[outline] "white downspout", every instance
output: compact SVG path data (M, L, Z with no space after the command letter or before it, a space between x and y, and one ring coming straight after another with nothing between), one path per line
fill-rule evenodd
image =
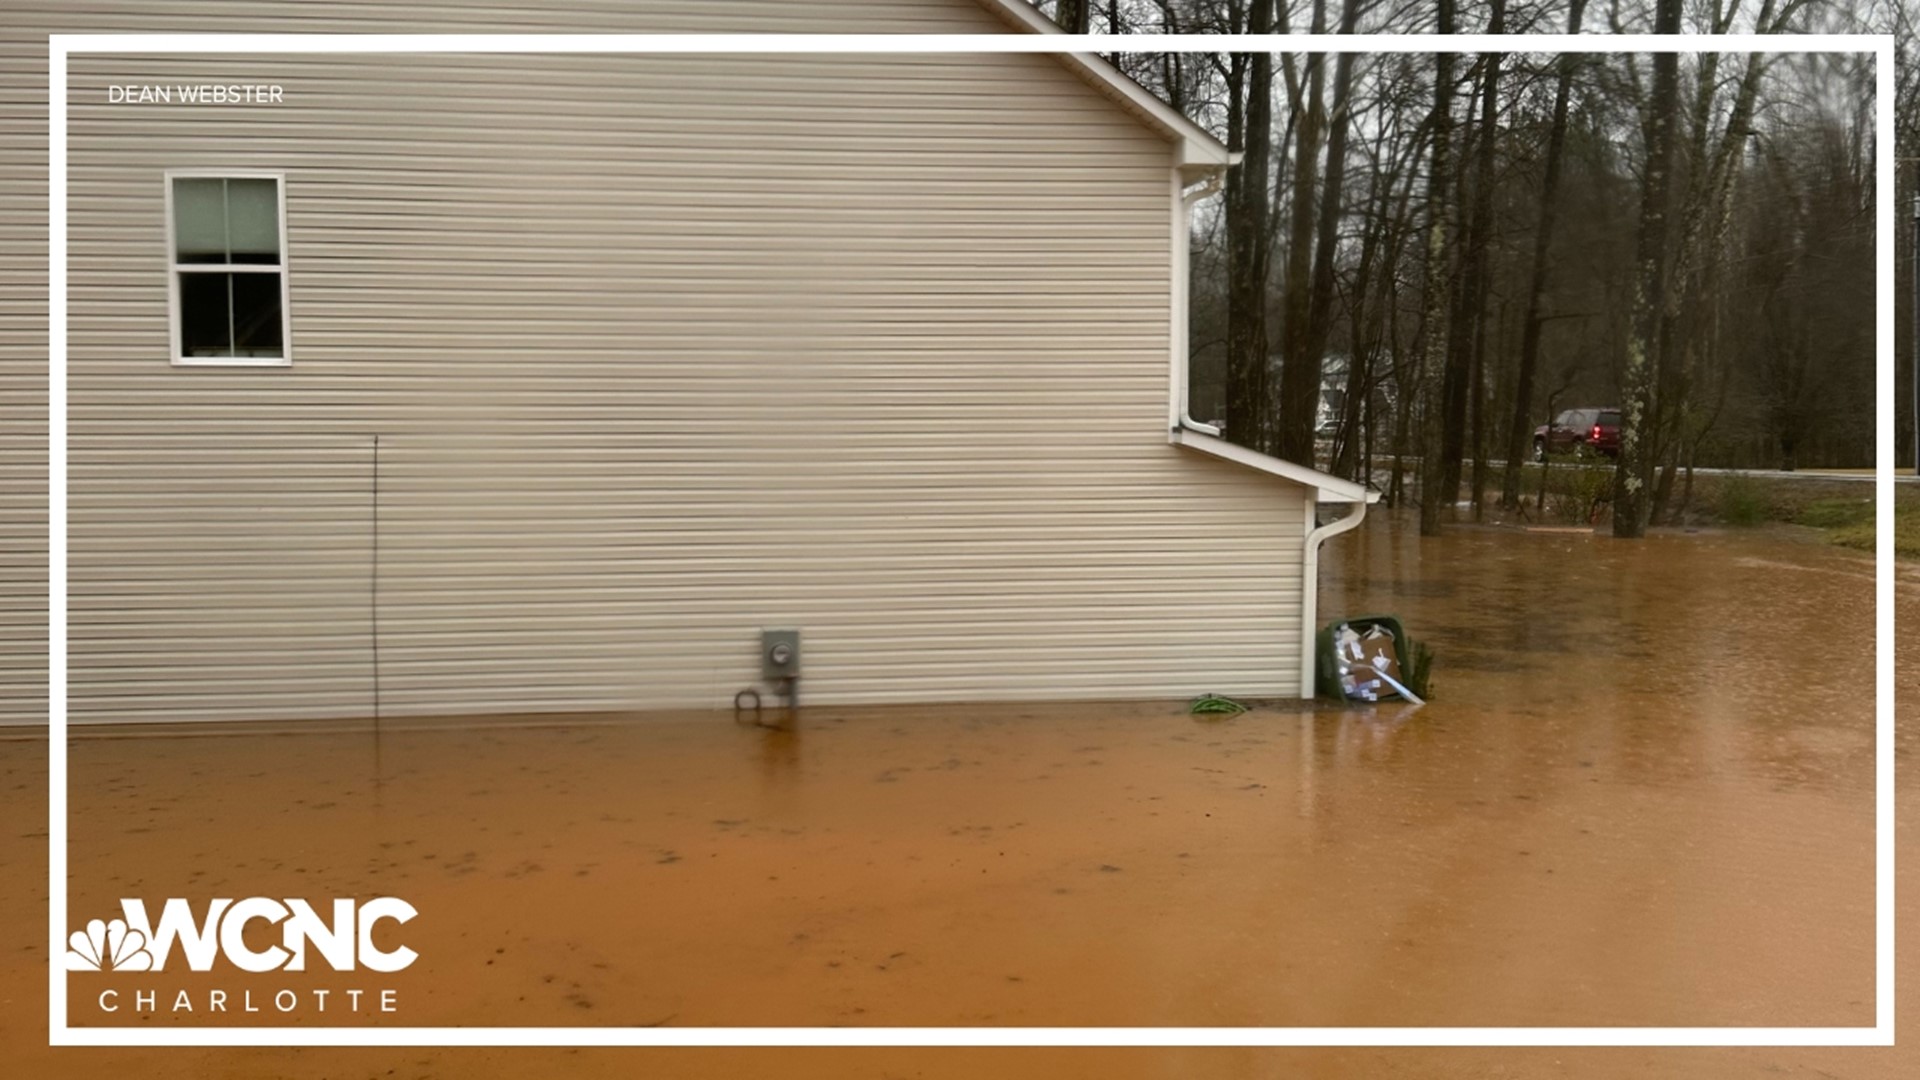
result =
M1302 571L1302 617L1300 655L1300 695L1304 700L1315 697L1317 614L1317 565L1319 548L1327 539L1358 527L1365 518L1370 499L1349 504L1355 508L1351 512L1326 524L1315 527L1316 501L1311 492L1306 499L1308 517Z
M1172 169L1173 210L1171 286L1173 320L1171 340L1173 382L1170 398L1172 405L1171 428L1192 430L1216 437L1222 435L1219 427L1194 421L1189 414L1190 364L1189 354L1191 211L1194 205L1220 191L1224 181L1224 167L1211 172L1198 187L1188 192L1178 166Z

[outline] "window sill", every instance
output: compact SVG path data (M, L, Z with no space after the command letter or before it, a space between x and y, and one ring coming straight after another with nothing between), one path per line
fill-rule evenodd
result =
M173 367L291 367L290 357L279 357L174 357L171 362Z

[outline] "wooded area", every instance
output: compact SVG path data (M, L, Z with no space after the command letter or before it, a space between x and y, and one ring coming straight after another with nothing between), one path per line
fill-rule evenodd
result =
M1218 198L1196 208L1193 262L1193 413L1244 445L1375 484L1392 504L1419 505L1423 531L1436 530L1462 499L1477 519L1489 505L1518 506L1537 427L1568 407L1618 408L1623 420L1612 496L1615 534L1631 536L1685 511L1695 467L1780 468L1871 465L1874 440L1874 60L1870 54L1546 54L1518 52L1471 54L1127 54L1111 57L1125 72L1246 154ZM1588 0L1391 2L1387 0L1065 0L1039 5L1072 29L1101 33L1906 33L1910 6L1809 0ZM1913 163L1902 159L1902 198L1915 191ZM1915 78L1901 67L1900 102L1915 96ZM1902 142L1917 117L1902 108Z

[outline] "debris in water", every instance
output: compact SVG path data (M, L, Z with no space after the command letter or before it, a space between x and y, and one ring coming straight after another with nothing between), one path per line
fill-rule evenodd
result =
M1236 715L1248 711L1246 706L1232 699L1207 692L1191 703L1189 711L1191 715Z
M1367 616L1330 624L1320 635L1316 652L1319 666L1318 681L1321 693L1335 692L1344 699L1374 702L1397 697L1415 705L1425 704L1423 693L1432 652L1407 638L1397 619L1387 616Z

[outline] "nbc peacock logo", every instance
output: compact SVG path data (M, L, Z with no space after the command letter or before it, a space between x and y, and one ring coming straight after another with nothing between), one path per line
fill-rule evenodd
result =
M242 972L303 971L315 960L337 971L368 970L385 973L403 971L418 957L410 947L386 948L376 942L376 929L381 923L406 924L417 915L412 905L393 896L366 900L340 899L318 906L299 898L248 897L243 899L215 898L200 913L184 898L168 898L155 920L141 899L121 899L121 918L94 919L69 935L64 968L70 972L161 972L175 952L183 953L191 971L210 972L220 956ZM279 929L279 943L260 948L248 942L247 925L264 924Z
M95 919L88 922L85 929L71 933L65 959L66 970L79 972L118 971L149 971L154 967L152 954L147 950L148 938L144 932L129 927L123 919L116 918L109 921Z

